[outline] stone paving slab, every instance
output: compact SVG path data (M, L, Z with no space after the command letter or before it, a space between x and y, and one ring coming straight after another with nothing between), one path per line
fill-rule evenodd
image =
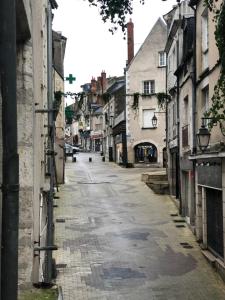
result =
M100 154L80 153L75 164L68 160L66 164L66 184L60 187L60 199L56 200L58 206L55 210L55 220L64 218L65 222L55 222L56 243L60 248L55 254L58 275L57 283L62 286L64 300L172 300L179 299L188 300L196 299L201 300L210 299L214 300L225 299L225 285L219 276L205 260L195 239L188 227L179 216L170 216L177 213L176 207L168 196L154 194L141 180L142 169L124 169L113 163L102 162ZM92 164L87 160L92 155ZM175 227L182 224L184 227Z

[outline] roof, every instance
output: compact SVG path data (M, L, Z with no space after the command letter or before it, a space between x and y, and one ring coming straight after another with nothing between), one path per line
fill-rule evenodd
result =
M171 46L173 42L174 38L175 35L178 29L181 22L180 20L174 20L173 24L170 31L169 36L168 36L165 48L165 52L168 53Z
M125 81L124 79L122 80L116 81L114 84L107 89L107 93L111 93L112 94L119 90L120 88L125 87Z
M165 33L166 31L166 24L160 16L153 26L139 49L136 54L133 58L129 64L127 68L128 71L130 67L137 56L139 56L140 51L141 53L142 48L146 43L149 38L150 37L157 26L160 25L165 29Z

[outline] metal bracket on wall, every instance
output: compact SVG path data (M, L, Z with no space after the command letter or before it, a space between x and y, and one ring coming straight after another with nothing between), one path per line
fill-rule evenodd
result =
M57 112L57 109L39 109L35 110L35 113L46 113Z
M34 251L51 251L58 250L58 246L54 245L50 246L45 246L41 247L37 246L39 247L34 247Z
M53 150L48 150L44 153L47 155L52 156L56 156L57 154L58 153Z

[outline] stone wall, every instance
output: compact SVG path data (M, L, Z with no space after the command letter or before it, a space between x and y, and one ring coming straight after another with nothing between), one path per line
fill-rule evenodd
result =
M18 45L17 56L17 101L18 123L18 143L19 165L20 191L19 230L19 273L18 283L20 287L26 287L31 285L32 264L33 258L32 238L33 232L33 188L34 184L33 175L33 72L32 49L32 44L30 40L24 44L19 46Z

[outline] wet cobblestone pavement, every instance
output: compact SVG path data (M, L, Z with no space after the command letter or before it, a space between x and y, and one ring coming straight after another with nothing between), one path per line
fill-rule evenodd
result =
M225 286L220 277L205 260L195 239L188 227L178 215L174 204L169 197L154 194L141 180L141 174L148 171L148 169L128 169L122 168L113 163L102 162L100 154L78 153L77 162L73 163L68 159L66 165L66 184L60 187L59 197L56 201L58 206L55 210L55 223L56 243L60 249L55 254L58 275L57 283L62 286L64 300L175 300L179 299L186 300L225 299ZM87 158L92 157L92 162Z

